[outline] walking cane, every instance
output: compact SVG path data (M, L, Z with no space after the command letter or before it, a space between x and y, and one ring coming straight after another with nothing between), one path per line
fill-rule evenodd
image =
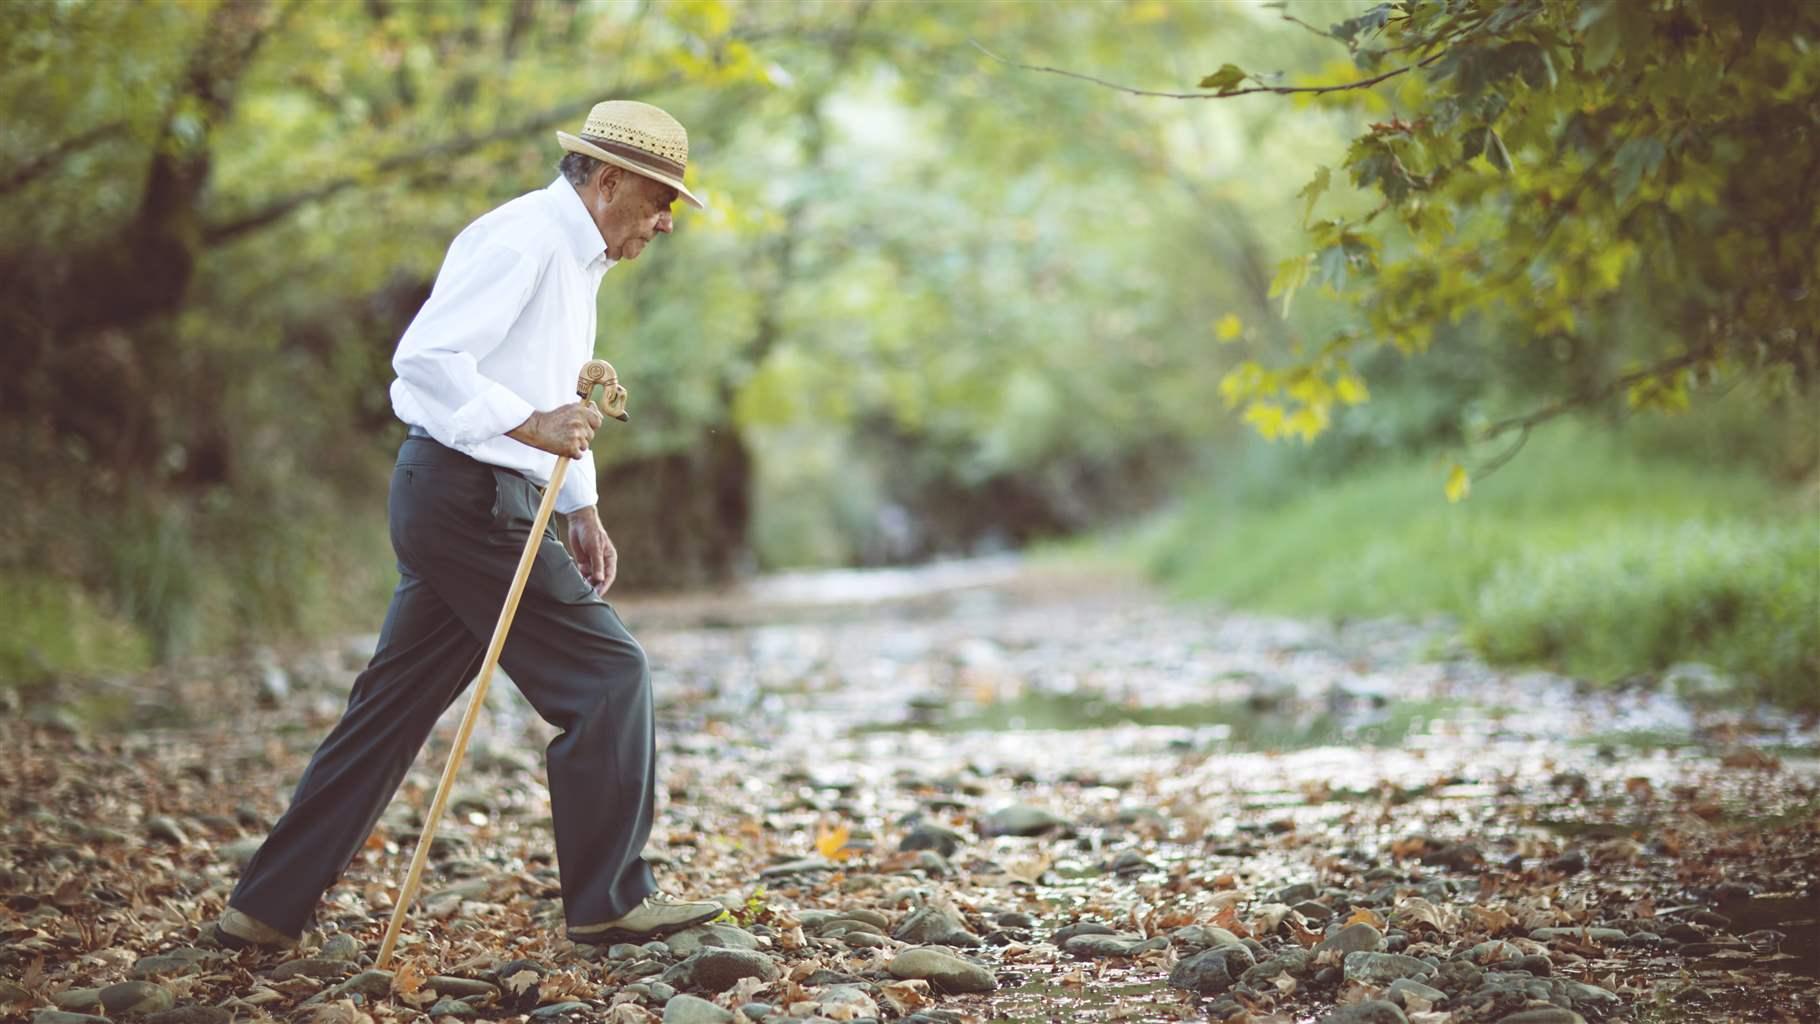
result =
M433 839L505 642L570 460L559 457L544 493L469 701L419 839L418 843L375 962L375 969L386 968L405 917L419 885ZM627 395L611 365L602 360L590 360L580 370L576 392L583 401L589 400L596 385L605 387L603 413L624 421Z

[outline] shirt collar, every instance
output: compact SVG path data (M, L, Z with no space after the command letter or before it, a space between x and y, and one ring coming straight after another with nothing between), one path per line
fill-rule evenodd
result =
M553 204L558 224L575 258L581 266L586 267L602 259L608 268L616 261L605 258L605 246L599 230L574 188L565 177L559 175L546 190Z

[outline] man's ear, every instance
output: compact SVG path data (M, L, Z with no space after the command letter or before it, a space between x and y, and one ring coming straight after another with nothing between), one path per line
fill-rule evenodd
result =
M613 199L620 184L621 178L621 169L611 164L604 164L599 173L598 185L604 196L609 202Z

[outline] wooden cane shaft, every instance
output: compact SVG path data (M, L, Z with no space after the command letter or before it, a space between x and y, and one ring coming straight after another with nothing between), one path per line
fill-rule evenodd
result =
M478 676L414 853L413 858L375 962L375 969L386 969L405 916L419 886L430 848L489 686L542 541L570 460L559 457L546 488Z

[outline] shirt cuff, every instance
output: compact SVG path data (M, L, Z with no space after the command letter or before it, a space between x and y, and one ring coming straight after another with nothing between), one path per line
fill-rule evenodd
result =
M558 513L565 515L597 504L598 497L592 453L586 453L577 465L571 467L558 494L555 509Z
M453 447L470 447L493 437L502 435L525 422L536 410L532 405L503 385L492 383L479 394L456 410L451 418Z

